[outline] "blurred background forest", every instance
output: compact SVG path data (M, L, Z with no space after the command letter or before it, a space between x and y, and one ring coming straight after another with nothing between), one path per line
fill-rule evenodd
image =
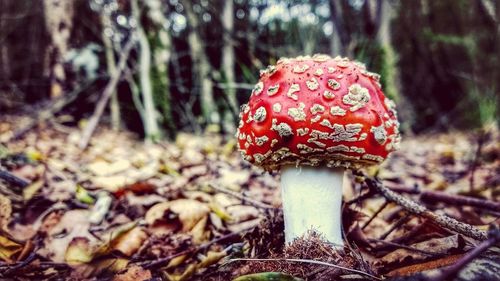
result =
M102 107L105 122L116 129L130 129L153 139L165 136L174 136L177 131L201 132L210 124L219 124L223 132L233 132L240 105L246 102L262 68L274 63L282 56L291 57L318 53L347 56L367 64L369 70L382 74L383 91L397 102L404 132L415 133L475 128L498 120L498 109L500 74L500 0L406 0L402 1L380 0L316 0L312 1L236 0L54 0L32 1L0 0L0 113L31 115L35 118L58 118L64 124L80 125Z

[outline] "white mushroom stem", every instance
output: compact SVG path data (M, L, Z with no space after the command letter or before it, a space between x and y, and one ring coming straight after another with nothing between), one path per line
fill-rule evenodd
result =
M287 244L291 243L293 240L302 236L312 229L319 233L329 242L340 248L343 247L341 219L342 191L344 169L340 168L314 167L304 166L286 166L282 168L281 179L282 196L285 226L285 239Z

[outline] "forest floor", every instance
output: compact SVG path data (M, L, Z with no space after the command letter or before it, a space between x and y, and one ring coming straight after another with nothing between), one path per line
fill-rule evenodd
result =
M2 116L0 123L0 168L17 177L0 181L0 280L83 280L227 280L255 272L271 272L239 280L329 280L374 280L412 275L431 270L439 277L457 275L460 280L500 280L500 249L491 245L499 242L498 226L500 215L500 138L497 130L474 134L459 132L405 137L400 151L396 152L379 168L363 171L370 178L376 175L386 188L396 191L396 196L411 198L432 215L420 215L398 203L390 202L359 176L349 175L350 187L344 189L343 221L348 243L343 253L328 251L315 235L283 250L283 224L280 208L279 174L269 174L244 162L236 150L236 142L232 136L224 137L215 132L208 132L201 136L180 133L174 141L148 145L132 134L99 128L86 151L78 149L81 130L56 123L41 126L28 132L21 139L11 140L12 134L22 123L22 117ZM490 244L486 245L466 230L461 233L440 224L434 215L447 215L482 233L489 232ZM451 266L447 272L438 269L459 262L461 272Z

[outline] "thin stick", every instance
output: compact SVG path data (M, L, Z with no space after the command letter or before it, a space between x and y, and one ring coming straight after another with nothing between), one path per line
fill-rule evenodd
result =
M319 265L331 267L348 271L357 273L378 280L383 280L379 278L366 272L341 266L325 262L313 260L306 259L302 259L280 258L270 258L266 259L256 258L234 258L236 259L232 259L225 263L226 264L239 261L264 261L262 262L271 261L276 261L302 263L306 263Z
M399 248L407 249L407 250L416 252L431 256L434 256L439 254L435 253L419 249L414 247L408 246L401 244L383 240L377 239L368 239L369 242L379 243L384 244L387 246L389 246ZM380 247L376 247L377 250L380 250ZM385 249L386 247L382 248Z
M37 116L32 116L32 120L22 127L14 132L12 139L16 140L20 138L29 131L39 124L43 122L52 118L55 114L59 112L69 104L75 100L79 95L82 92L91 85L92 85L95 79L93 79L77 87L73 91L66 95L60 97L55 100L51 103L44 109L40 110L36 115Z
M440 274L428 279L429 281L450 280L454 277L469 263L490 247L494 245L500 241L500 233L497 234L479 244L474 250L470 251L454 264L445 269L441 270Z
M87 125L84 130L82 137L79 143L79 146L82 150L86 148L95 129L98 124L99 120L103 113L107 103L114 91L121 77L122 72L125 68L130 52L136 41L135 37L133 35L126 44L122 51L117 68L113 76L106 86L101 97L98 102L92 116L89 120Z
M457 221L456 219L443 215L434 213L425 207L412 200L402 196L384 186L377 180L365 176L365 183L371 188L376 190L388 200L399 205L409 212L421 216L430 220L443 227L466 236L478 240L483 241L487 239L486 233L471 225ZM360 172L357 172L358 175L364 175Z
M390 189L396 192L401 193L415 194L419 194L421 200L431 202L438 201L458 206L471 206L483 209L491 210L496 212L500 212L500 202L497 202L489 200L476 198L468 196L449 194L444 192L438 191L422 190L410 188L402 187L391 187Z
M486 140L486 133L483 131L481 131L477 140L477 148L475 153L474 158L470 166L469 189L470 192L473 192L475 188L475 180L475 174L478 164L481 152L482 147L484 143Z
M17 186L18 187L23 188L29 185L30 183L26 180L22 178L18 177L13 174L2 168L0 168L0 179L2 179L9 183Z
M374 218L378 216L378 214L386 208L389 203L388 201L385 201L383 205L379 207L379 208L370 218L361 228L363 230L372 222Z
M276 208L272 206L250 198L242 194L226 189L222 187L215 186L214 184L209 184L209 186L219 192L227 194L241 200L244 204L246 202L258 208L267 209L276 209Z
M406 223L407 222L413 217L410 216L404 216L402 217L392 225L390 229L380 236L379 240L384 240L395 230Z
M252 227L245 228L237 232L230 233L220 237L212 240L196 248L191 248L163 258L155 259L157 260L138 262L137 264L146 269L160 267L165 265L173 259L177 257L189 254L193 254L199 252L208 248L212 245L237 236L244 231L249 230L256 226L250 226Z

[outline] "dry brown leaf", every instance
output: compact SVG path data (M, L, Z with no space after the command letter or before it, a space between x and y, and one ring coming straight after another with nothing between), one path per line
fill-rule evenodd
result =
M84 237L75 237L69 244L66 250L65 255L65 261L70 264L89 263L93 258L93 248L91 247L89 239Z
M102 188L107 190L111 192L115 192L119 190L120 188L127 185L135 183L134 179L124 175L114 175L112 176L103 176L93 177L91 180L93 185L99 188Z
M461 237L457 234L451 236L442 238L435 238L421 242L409 245L410 247L436 255L448 254L452 251L463 247L463 241ZM375 262L375 266L379 268L382 267L395 264L402 264L405 262L410 262L414 263L419 261L423 261L433 257L432 255L425 254L425 253L401 248L394 251L384 256L380 259Z
M161 220L166 221L172 220L167 212L170 212L170 216L176 216L181 224L182 231L186 232L191 230L200 220L207 216L210 210L206 204L192 199L180 199L172 201L159 203L148 210L145 216L145 220L150 226Z
M87 168L91 173L97 176L107 176L116 174L125 171L131 167L131 163L128 160L124 159L119 159L111 163L102 160L98 160L88 165Z
M96 240L96 238L88 232L90 225L89 220L89 211L87 210L77 209L79 210L72 210L66 211L60 219L55 221L56 225L47 229L47 236L44 242L44 247L37 251L39 255L49 258L55 262L64 262L66 250L71 241L76 237L83 237L92 242ZM60 236L61 233L66 233L66 235Z
M11 200L7 197L1 194L0 195L0 230L5 230L7 227L11 219L12 211Z
M29 201L34 195L40 191L40 190L44 185L44 181L42 180L37 180L29 185L23 189L23 197L25 201Z
M144 281L148 280L152 278L151 272L148 270L146 270L141 267L134 265L127 269L127 271L121 274L116 275L113 279L113 281Z
M112 249L119 251L127 256L132 256L142 246L143 242L147 239L148 235L139 227L135 227L117 239Z
M259 217L260 213L258 209L252 206L246 205L233 205L235 206L230 206L226 208L227 211L230 216L234 221L235 222L240 222L245 221Z
M0 236L0 260L8 262L12 261L14 256L22 251L23 247L22 245L15 242L3 236Z
M453 255L448 256L435 260L412 265L408 266L401 267L391 271L391 272L387 273L387 276L406 276L418 273L424 271L440 268L451 265L461 258L463 254Z

